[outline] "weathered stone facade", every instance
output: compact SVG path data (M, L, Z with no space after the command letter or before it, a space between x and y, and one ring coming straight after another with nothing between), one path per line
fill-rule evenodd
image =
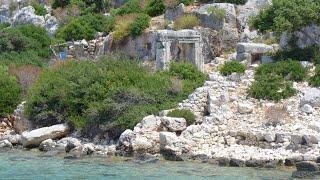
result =
M202 47L201 34L194 30L185 30L175 31L167 30L163 30L158 32L156 43L156 67L159 69L165 70L169 68L170 62L176 60L183 60L190 61L197 66L199 70L204 71L204 61L202 53ZM182 46L186 44L188 46Z

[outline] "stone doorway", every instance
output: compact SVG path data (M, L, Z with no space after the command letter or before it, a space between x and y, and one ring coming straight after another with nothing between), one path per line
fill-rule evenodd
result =
M156 65L157 69L168 70L171 61L188 61L196 65L199 70L203 72L204 70L204 58L202 54L202 46L201 35L198 31L192 30L182 30L178 31L166 30L162 30L157 33L156 50Z

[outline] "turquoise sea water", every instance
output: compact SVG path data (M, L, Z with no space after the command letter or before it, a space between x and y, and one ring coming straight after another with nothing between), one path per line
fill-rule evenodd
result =
M139 164L126 160L123 158L90 158L75 160L65 159L62 157L47 157L35 152L15 151L13 152L0 152L0 179L21 179L25 180L30 179L60 180L67 179L112 179L172 179L177 180L192 179L216 179L220 180L257 179L269 180L280 179L289 179L293 171L289 169L275 170L248 168L219 167L211 164L191 162L182 162L160 161L152 163Z

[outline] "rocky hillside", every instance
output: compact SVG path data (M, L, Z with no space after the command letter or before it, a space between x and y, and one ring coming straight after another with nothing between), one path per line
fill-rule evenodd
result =
M88 1L67 1L2 1L0 12L0 65L1 75L0 84L5 84L0 89L0 114L2 118L0 147L22 146L26 148L38 147L43 151L64 153L68 156L78 157L91 154L102 155L112 154L123 155L160 154L169 160L187 160L194 159L223 165L257 167L273 167L284 164L290 166L301 161L319 161L320 121L320 25L320 3L315 0L237 0L202 1L182 0L140 0ZM20 105L14 116L14 109L22 101L27 101ZM308 174L297 172L296 177Z

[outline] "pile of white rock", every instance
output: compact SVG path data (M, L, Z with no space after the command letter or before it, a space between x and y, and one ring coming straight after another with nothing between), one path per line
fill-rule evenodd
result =
M145 118L133 130L126 130L121 136L119 140L123 150L138 154L141 153L160 153L170 159L177 160L191 159L214 160L223 158L225 163L226 161L234 165L235 160L240 165L255 166L264 166L272 161L276 161L275 164L280 164L299 161L314 161L320 154L320 148L319 144L320 138L320 90L317 88L310 88L306 82L294 83L294 87L297 89L298 93L294 96L290 98L276 102L265 100L259 100L248 97L246 92L248 88L254 81L254 70L249 69L243 75L233 74L227 77L222 76L215 70L209 74L209 80L205 82L204 86L199 88L185 100L179 104L179 109L189 109L197 115L197 123L189 126L182 130L176 131L172 131L162 119L166 119L165 113L162 113L163 116L149 116ZM220 63L211 65L217 67Z
M70 134L69 127L65 124L58 124L49 127L45 127L37 129L30 131L26 131L21 134L16 134L12 132L1 137L0 138L0 148L11 148L15 147L28 148L39 148L39 150L44 152L48 155L60 155L64 156L68 158L78 158L83 157L88 155L99 156L103 156L114 155L116 151L116 146L107 144L95 144L90 142L83 139L82 141L74 137L65 137Z

